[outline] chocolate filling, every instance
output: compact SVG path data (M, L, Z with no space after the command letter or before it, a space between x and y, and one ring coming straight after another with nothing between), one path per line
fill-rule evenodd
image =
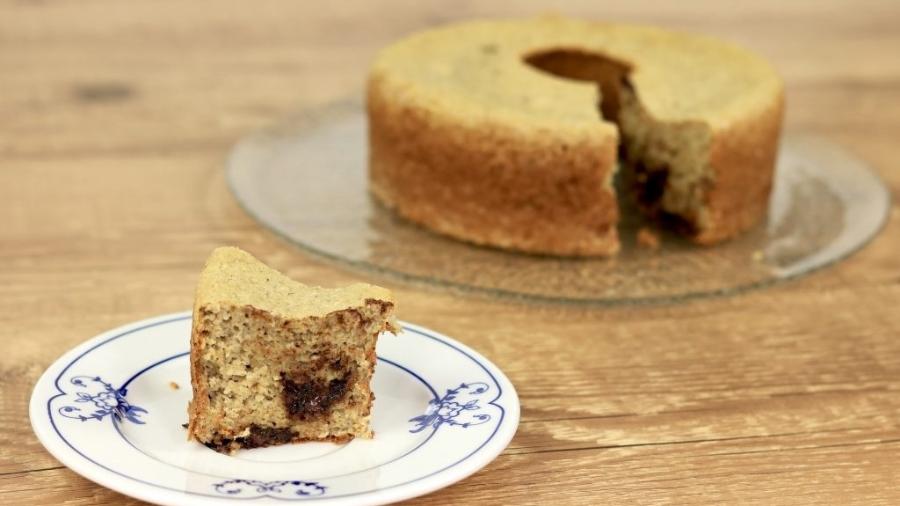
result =
M283 388L283 401L290 417L301 420L306 420L323 415L329 410L331 406L346 396L348 389L351 372L345 372L341 377L328 380L307 377L303 378L290 377L283 373L280 375Z
M668 179L669 171L665 169L659 170L649 170L641 163L639 162L633 165L635 172L635 179L638 184L635 190L639 202L642 206L650 211L657 211L664 192L666 188L666 184Z
M284 444L292 441L299 434L289 428L262 427L254 424L250 426L250 432L248 436L233 438L222 438L212 442L203 443L208 447L218 452L227 453L234 442L241 448L247 449Z

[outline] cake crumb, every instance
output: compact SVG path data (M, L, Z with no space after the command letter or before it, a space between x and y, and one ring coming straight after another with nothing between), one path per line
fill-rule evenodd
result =
M177 390L181 388L180 387L177 382L171 381L170 381L169 385L173 390Z
M642 227L637 231L636 239L638 246L645 249L656 250L660 247L660 240L658 234L649 228L647 227Z
M757 262L761 262L764 260L765 256L763 251L759 250L755 250L752 255L752 257L753 261Z

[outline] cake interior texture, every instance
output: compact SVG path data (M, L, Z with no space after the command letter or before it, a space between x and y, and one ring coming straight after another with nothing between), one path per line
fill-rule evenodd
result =
M234 248L219 248L210 256L198 286L191 342L191 366L193 398L189 406L189 437L221 452L301 441L347 441L355 437L369 438L373 436L369 423L374 397L370 385L376 362L375 347L380 332L394 330L392 298L387 290L364 284L332 290L302 285L261 264L249 254Z
M539 52L526 57L525 62L537 69L561 78L598 83L598 115L604 120L617 125L620 142L620 161L625 172L623 176L632 190L632 195L623 197L636 199L638 205L652 217L680 225L684 233L695 236L700 231L709 228L704 198L714 179L714 173L709 161L712 134L709 125L698 121L681 121L669 122L656 120L643 106L629 79L630 65L598 53L592 53L579 50L553 50ZM702 93L711 93L707 87Z

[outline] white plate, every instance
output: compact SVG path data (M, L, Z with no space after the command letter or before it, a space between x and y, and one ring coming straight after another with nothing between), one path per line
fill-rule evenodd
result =
M222 455L186 438L187 403L191 395L188 361L191 314L179 313L137 322L99 335L65 354L40 377L31 396L30 412L33 429L46 449L68 467L87 478L126 495L161 504L198 505L234 503L284 504L284 500L299 500L325 504L381 504L422 495L461 480L488 464L509 444L519 423L519 401L513 386L499 369L479 354L455 340L421 327L404 323L400 335L383 335L377 344L378 362L373 382L375 397L372 424L377 436L372 440L355 440L347 444L311 443L239 451L233 456Z

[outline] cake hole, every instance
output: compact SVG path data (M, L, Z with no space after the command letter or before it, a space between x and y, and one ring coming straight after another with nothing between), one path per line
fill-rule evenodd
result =
M613 122L617 120L621 103L620 96L621 87L626 83L627 74L631 71L630 66L607 56L586 52L576 49L554 49L533 53L524 57L524 62L538 70L561 78L582 81L593 82L599 85L601 98L599 106L603 119Z

